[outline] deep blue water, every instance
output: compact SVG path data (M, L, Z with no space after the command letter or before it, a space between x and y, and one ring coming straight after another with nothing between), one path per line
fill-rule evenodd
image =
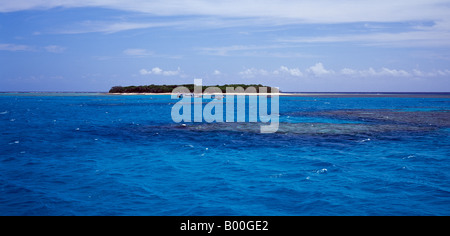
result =
M170 115L171 109L176 100L171 100L169 96L116 96L97 94L0 94L0 215L450 215L450 98L445 96L432 98L408 97L280 97L280 130L274 134L260 134L258 123L190 123L185 127L173 122Z

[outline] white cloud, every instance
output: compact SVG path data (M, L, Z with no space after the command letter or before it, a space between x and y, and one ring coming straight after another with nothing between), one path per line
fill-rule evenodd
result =
M140 57L145 56L150 56L154 55L154 53L145 49L127 49L123 51L124 54L130 56L136 56Z
M450 70L446 70L448 69L444 70L439 70L437 71L438 75L445 76L446 76L450 75Z
M358 70L346 68L340 70L339 75L357 77L427 77L446 76L450 76L450 70L436 70L431 72L427 72L416 69L409 71L404 70L400 69L392 69L384 67L382 69L376 70L372 68L367 69L363 70Z
M123 51L123 54L127 56L140 58L147 57L165 58L174 59L179 59L183 57L179 55L158 54L152 51L147 50L147 49L134 48L130 48Z
M370 76L376 76L377 74L377 73L372 67L366 70L363 70L359 71L359 73L360 75L365 77Z
M45 49L47 52L56 53L63 53L66 49L66 48L61 46L55 45L48 45L50 46L46 46Z
M284 52L276 51L277 49L296 48L299 46L291 44L287 44L277 43L279 44L257 45L236 45L217 47L209 47L195 48L201 54L215 56L223 56L258 57L281 58L299 58L312 57L312 55L294 52Z
M275 76L286 75L296 77L300 77L304 76L300 69L296 68L289 68L285 66L281 66L280 68L271 72L267 71L269 70L262 69L250 68L240 72L238 74L245 78L252 78L258 76Z
M146 69L141 69L140 72L141 75L146 75L151 74L151 71L147 71Z
M214 70L213 74L216 75L221 75L221 71L217 70Z
M301 78L316 77L334 77L338 78L347 77L358 77L362 78L366 77L381 78L388 77L386 78L399 77L435 77L450 76L450 70L447 69L435 70L431 72L426 72L415 69L409 71L401 69L394 69L383 67L379 69L370 68L361 70L353 69L347 67L336 71L330 69L326 69L323 63L319 62L312 66L306 68L304 73L298 68L290 68L283 66L271 72L265 69L250 68L238 73L244 78L253 78L259 76L273 76L271 77L288 76Z
M26 45L8 44L0 44L0 51L33 51L32 47Z
M259 69L252 68L239 72L239 76L240 75L245 78L253 78L257 76L265 76L269 75L269 72L263 69Z
M10 44L0 44L0 51L9 51L13 52L22 51L35 52L44 51L52 53L61 53L65 51L67 49L66 48L61 46L55 45L51 45L43 47L39 47L26 45Z
M45 10L58 7L64 8L95 7L143 13L139 16L159 16L158 22L146 20L138 22L119 22L85 21L70 29L58 29L53 33L73 34L99 32L108 34L129 30L159 27L181 27L185 28L208 27L212 28L242 26L275 26L297 24L339 24L363 22L365 28L371 28L384 29L381 23L404 22L433 22L433 26L411 26L401 32L389 32L364 34L332 35L314 37L280 38L280 42L299 43L320 43L353 42L373 46L413 47L429 47L450 46L450 5L448 0L384 0L372 1L348 0L344 1L328 0L304 1L282 0L219 0L215 1L203 0L192 0L188 1L178 0L133 0L127 1L103 0L0 0L0 12L11 12L29 10ZM203 53L226 56L235 51L252 50L250 46L233 46L229 47L204 49ZM275 54L268 52L251 52L247 53L254 56L262 55L282 57L302 57L302 54ZM183 20L174 20L173 16L187 17Z
M425 26L405 28L408 31L402 32L365 33L359 33L343 35L333 35L313 37L298 37L282 38L278 39L279 42L300 44L309 43L313 43L317 44L324 43L344 43L349 42L367 46L407 47L435 47L450 46L450 18L445 20L436 20L432 26L423 27Z
M156 67L152 69L151 72L152 73L158 75L162 74L163 70L157 67Z
M178 0L154 0L150 1L142 0L119 1L113 0L18 0L14 1L2 0L0 6L0 12L11 12L15 11L48 9L58 7L70 8L79 7L99 7L127 11L131 11L163 16L183 15L188 16L210 16L230 18L268 18L275 22L286 22L294 20L307 23L335 23L358 22L388 22L442 19L448 17L449 8L447 0L398 0L394 2L390 0L367 1L353 0L340 1L330 0L303 1L281 0L220 0L216 1L202 0L192 0L188 1Z
M340 70L339 75L347 76L368 77L380 76L395 77L405 77L410 76L413 74L403 70L392 69L386 68L384 67L377 71L371 67L368 69L362 70L358 70L347 68Z
M420 77L424 76L424 73L422 71L415 69L414 68L413 73L414 75Z
M163 70L162 75L167 76L175 76L180 74L180 70L176 70L178 71L164 71Z
M238 55L241 56L251 56L255 55L255 52L258 51L270 49L274 49L286 47L287 46L275 45L234 45L230 46L218 47L200 48L196 49L198 50L203 54L207 55L222 56L233 56L237 55L236 53L236 52L240 52ZM250 51L252 53L247 53Z
M334 71L325 69L325 68L322 63L317 63L313 66L309 67L306 71L309 73L313 74L315 76L320 76L334 74Z
M162 22L158 23L152 22L116 22L94 21L85 21L75 25L71 26L72 29L56 29L51 33L62 34L73 34L96 33L100 33L111 34L123 31L131 30L152 28L174 26L184 24L180 22Z
M289 68L285 66L281 66L279 69L274 71L273 74L278 75L283 74L292 76L296 77L300 77L304 75L303 74L298 68L290 69Z
M390 69L386 68L382 68L380 72L378 73L381 75L385 75L397 77L400 76L410 76L411 74L403 70Z
M344 75L354 75L358 73L357 71L352 69L346 68L343 69L339 72Z
M142 69L140 71L141 76L142 75L148 75L152 74L154 75L171 76L175 76L180 75L181 71L179 67L176 71L166 71L158 67L155 67L150 70Z

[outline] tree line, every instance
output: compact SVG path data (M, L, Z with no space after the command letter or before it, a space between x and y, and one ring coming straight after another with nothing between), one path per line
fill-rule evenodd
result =
M171 85L157 85L151 84L153 85L135 86L128 86L124 87L120 86L115 86L110 89L108 93L171 93L176 87L183 86L187 88L192 92L194 92L195 84ZM232 88L237 89L235 88L241 87L245 90L250 87L256 88L256 91L259 92L261 87L266 87L269 94L272 89L271 87L260 85L262 84L252 84L248 85L244 84L225 84L227 85L204 86L202 88L202 92L204 92L206 88L211 87L216 87L220 89L224 93L226 92L226 88Z

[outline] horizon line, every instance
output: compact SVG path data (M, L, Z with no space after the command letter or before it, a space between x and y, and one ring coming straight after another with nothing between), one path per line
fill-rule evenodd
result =
M384 91L368 92L361 91L355 92L325 91L307 92L305 91L280 91L280 93L291 93L318 94L450 94L450 91L444 92L421 92L417 91L413 92L406 92L402 91L388 92ZM104 93L108 94L110 92L106 91L0 91L0 93Z

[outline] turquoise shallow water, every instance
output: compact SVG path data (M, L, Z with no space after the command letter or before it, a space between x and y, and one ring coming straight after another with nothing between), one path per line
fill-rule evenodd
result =
M116 96L97 94L0 94L0 215L450 215L450 209L450 115L450 99L446 96L431 98L409 97L280 97L280 128L276 134L259 134L259 123L188 123L185 127L171 121L170 110L176 101L167 96Z

